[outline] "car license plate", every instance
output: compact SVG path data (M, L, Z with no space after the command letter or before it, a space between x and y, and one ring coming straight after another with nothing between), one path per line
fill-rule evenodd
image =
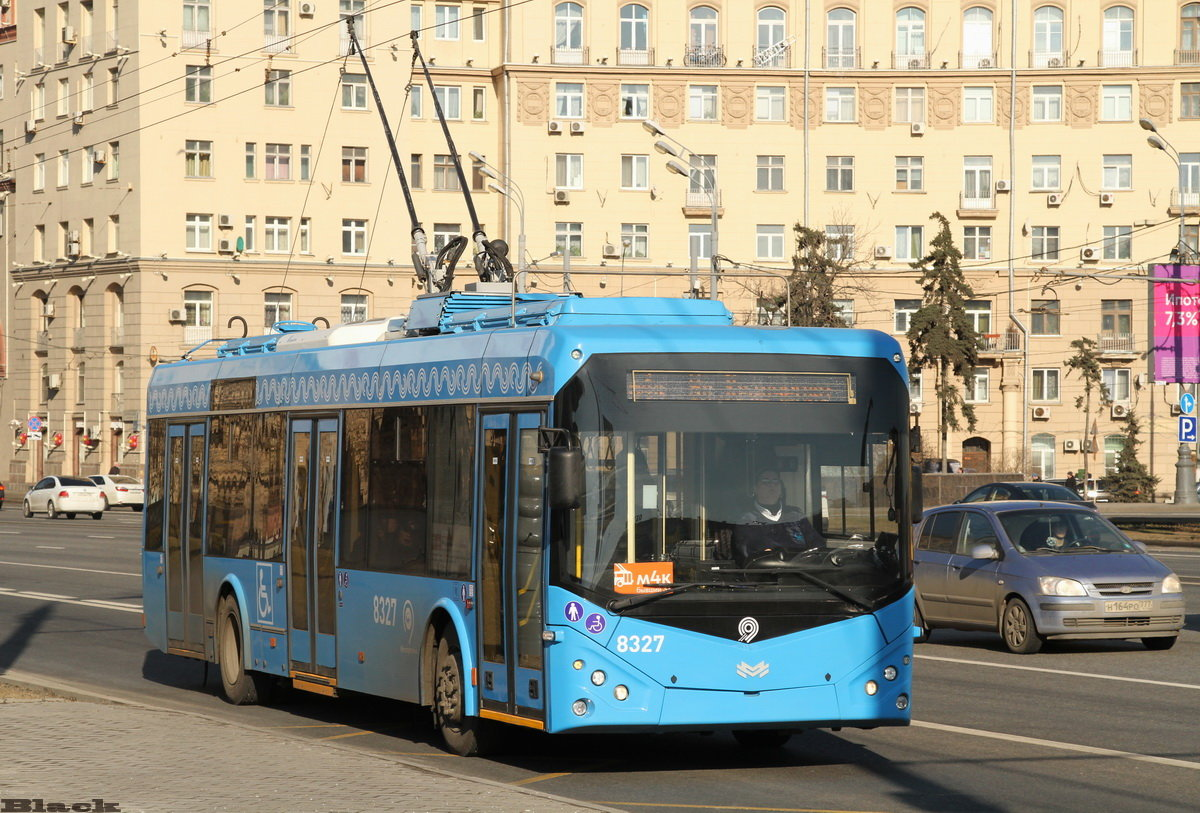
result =
M1151 610L1153 604L1152 600L1120 600L1118 601L1105 601L1104 606L1105 612L1122 612L1145 611Z

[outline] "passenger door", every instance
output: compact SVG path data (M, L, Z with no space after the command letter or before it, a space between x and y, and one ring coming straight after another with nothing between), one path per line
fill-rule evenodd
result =
M336 537L339 451L338 420L332 417L292 419L290 424L287 467L285 537L289 571L289 653L292 678L331 686L336 685L336 623L334 545Z
M999 551L1000 543L989 517L983 513L967 512L961 526L955 551L948 562L946 589L951 615L959 621L991 627L995 625L998 617L999 559L971 559L971 550L978 545L989 545Z
M544 721L545 693L542 632L543 628L543 530L544 460L538 448L538 428L543 414L526 412L483 415L481 422L481 453L479 457L482 519L478 541L480 702L481 716L541 728Z
M955 549L962 511L949 510L933 514L925 521L914 557L914 579L926 620L947 619L949 615L946 593L946 569Z
M172 425L168 427L164 486L166 498L166 522L167 636L170 647L189 652L204 652L203 623L204 606L203 589L204 490L206 479L205 423Z

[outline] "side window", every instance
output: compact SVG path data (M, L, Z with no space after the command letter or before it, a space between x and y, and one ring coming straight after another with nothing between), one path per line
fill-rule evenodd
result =
M933 520L931 533L927 548L929 550L947 553L953 553L956 546L960 521L962 516L961 512L948 511L936 515Z
M975 513L967 513L958 544L957 553L963 555L969 555L972 547L980 544L996 544L996 535L987 516Z
M1011 490L1004 486L995 486L987 498L990 501L995 501L1012 499L1014 495L1012 494Z

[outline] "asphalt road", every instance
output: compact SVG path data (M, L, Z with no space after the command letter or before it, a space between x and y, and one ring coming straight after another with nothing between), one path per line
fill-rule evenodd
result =
M233 707L220 700L214 669L205 683L203 664L151 651L141 632L137 537L141 515L118 509L100 521L23 519L11 504L0 513L0 669L48 677L114 696L194 711L313 739L330 738L365 750L401 753L439 767L503 782L527 784L557 795L633 811L866 811L1195 810L1200 791L1200 549L1176 548L1153 551L1183 578L1190 615L1181 641L1169 652L1149 652L1136 642L1062 642L1034 656L1010 656L995 635L939 631L917 650L912 727L896 729L807 732L777 752L744 751L727 735L596 736L552 737L517 731L505 757L464 760L442 752L424 711L403 704L362 697L329 699L292 691L273 707Z

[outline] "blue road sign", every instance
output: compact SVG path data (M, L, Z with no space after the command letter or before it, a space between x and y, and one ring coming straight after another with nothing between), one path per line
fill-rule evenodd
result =
M1194 416L1179 416L1178 439L1180 443L1195 443L1197 440L1197 418Z
M1191 415L1195 409L1196 403L1196 399L1193 394L1185 392L1180 395L1179 404L1181 411L1184 415Z

